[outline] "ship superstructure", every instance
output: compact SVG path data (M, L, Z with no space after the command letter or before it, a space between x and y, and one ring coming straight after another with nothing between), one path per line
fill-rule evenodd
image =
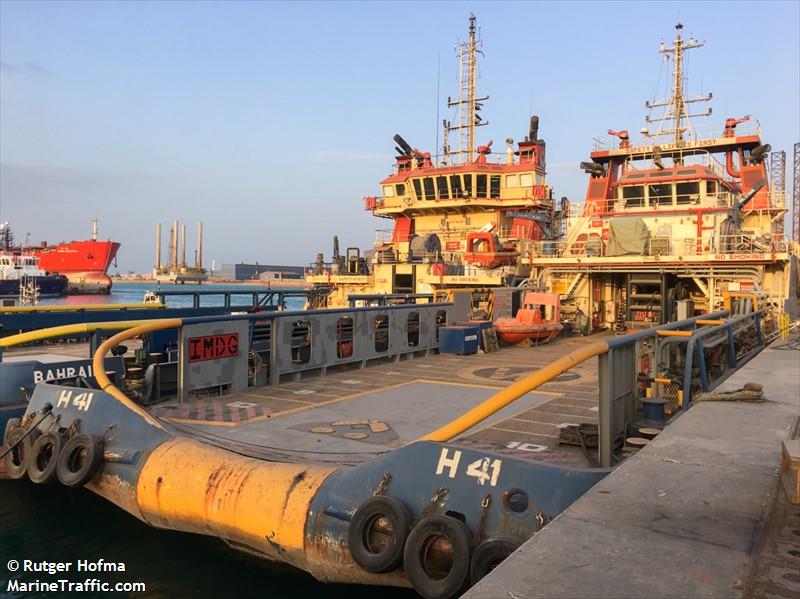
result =
M673 62L672 94L664 101L645 103L651 111L663 110L659 116L648 115L641 141L634 141L627 130L608 132L615 142L598 146L581 166L590 175L584 204L573 207L562 238L555 242L527 242L522 262L532 267L531 277L542 287L561 294L566 313L571 315L575 326L584 331L612 327L620 329L662 323L697 312L711 311L721 306L723 292L760 290L782 310L787 300L792 304L796 297L796 265L788 239L784 235L785 196L768 177L767 161L771 148L761 140L760 127L750 116L726 119L724 125L704 134L693 127L690 118L711 115L711 109L690 114L690 105L711 100L712 94L688 98L685 93L684 52L703 45L692 37L684 41L679 23L673 45L658 50Z
M410 146L399 134L395 136L397 156L392 173L380 183L381 195L364 198L365 209L377 216L391 221L391 228L379 231L373 252L363 257L357 248L350 248L341 256L336 243L332 260L326 262L321 254L307 273L307 281L319 288L328 288L327 307L346 306L350 294L391 294L430 293L438 289L456 287L488 287L510 285L527 278L530 267L521 262L520 243L555 238L554 220L559 214L546 178L546 144L539 136L539 118L533 115L526 138L516 143L509 138L499 160L491 159L497 153L491 140L476 146L476 130L487 123L479 113L488 97L478 97L476 90L477 71L476 64L480 43L475 17L471 14L468 40L457 48L459 60L459 96L448 100L448 106L456 110L456 121L443 120L444 142L441 154L433 155Z

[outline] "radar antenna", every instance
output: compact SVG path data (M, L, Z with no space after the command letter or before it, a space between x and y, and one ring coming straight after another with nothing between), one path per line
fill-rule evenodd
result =
M489 124L479 114L483 101L487 100L490 96L476 97L476 57L482 45L476 26L476 17L471 12L469 20L469 40L455 48L459 58L459 96L457 100L448 99L448 108L457 107L457 124L451 126L448 121L445 125L445 132L458 131L458 152L453 153L448 150L447 155L457 154L461 162L472 162L475 154L475 128Z
M689 40L685 41L681 38L682 23L677 23L676 28L676 37L672 47L667 48L662 40L658 52L664 55L664 60L668 61L672 54L674 63L672 95L664 100L653 102L647 101L644 106L651 111L660 108L666 108L660 118L652 118L652 111L645 119L647 123L658 123L658 128L655 132L643 131L646 137L653 137L672 136L675 143L679 144L685 139L684 134L689 133L695 135L689 119L695 117L708 116L712 114L712 109L708 108L706 112L694 114L689 114L687 104L710 101L713 96L712 92L704 96L690 97L684 97L684 58L683 53L688 50L702 47L706 42L699 42L690 35Z

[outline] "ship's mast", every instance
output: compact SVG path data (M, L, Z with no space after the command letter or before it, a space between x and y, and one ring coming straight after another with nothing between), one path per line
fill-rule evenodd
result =
M489 96L481 97L476 97L477 55L482 44L476 28L476 17L470 13L469 37L468 41L459 45L456 49L459 59L459 98L455 101L448 97L448 108L457 107L457 125L451 126L449 121L444 123L446 141L448 132L457 130L459 139L458 155L461 162L470 162L474 159L475 143L475 127L487 125L489 121L484 121L477 112L482 108L481 102L487 100ZM447 155L452 155L448 147Z
M689 103L704 102L712 100L713 94L691 98L687 98L684 94L684 52L691 49L702 47L705 42L698 42L691 35L687 42L681 38L682 23L677 23L676 28L676 37L672 47L667 48L662 41L658 52L664 55L664 60L668 61L673 55L673 76L672 95L667 99L656 102L646 102L645 106L649 109L666 108L660 118L652 118L651 114L646 117L646 123L658 123L658 129L654 132L643 130L644 134L648 137L672 136L674 143L679 144L685 139L684 134L688 132L694 134L689 118L712 115L711 107L705 113L689 114L687 107Z

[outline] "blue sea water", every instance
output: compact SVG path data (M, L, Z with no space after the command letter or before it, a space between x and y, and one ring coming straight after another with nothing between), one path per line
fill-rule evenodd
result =
M146 291L173 291L230 292L237 295L232 296L232 303L242 305L251 301L251 293L256 292L266 292L271 289L265 285L228 284L206 283L199 285L187 285L144 283L128 283L114 282L111 293L107 295L72 295L59 298L41 300L40 305L63 304L67 305L98 304L114 303L119 304L131 304L142 303ZM172 307L183 307L192 306L193 298L189 296L173 296L167 298L167 306ZM201 306L221 306L224 302L223 295L213 296L202 297ZM304 302L303 298L287 298L287 308L293 310L303 309ZM281 287L272 287L271 290L279 290ZM298 291L295 287L286 291Z

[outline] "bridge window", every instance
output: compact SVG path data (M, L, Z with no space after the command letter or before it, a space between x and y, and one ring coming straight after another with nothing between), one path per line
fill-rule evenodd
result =
M390 185L385 185L387 186L383 186L383 193L384 197L393 197L394 195L394 188Z
M473 197L473 176L474 175L470 174L463 175L464 182L465 196L468 197Z
M494 175L490 177L490 197L494 199L500 199L500 175Z
M421 200L422 196L422 188L421 184L420 179L412 179L415 194L416 200Z
M634 185L630 186L622 186L622 197L625 202L625 208L638 207L644 206L644 186L640 185Z
M717 185L717 181L712 181L708 180L707 182L706 180L706 194L712 196L716 195L718 191Z
M699 200L699 181L691 181L689 182L680 182L676 183L676 198L677 204L684 204L697 203Z
M396 190L396 194L399 196L404 196L406 192L405 185L406 184L396 184L395 188Z
M433 178L429 177L424 177L423 182L425 193L425 200L435 200L435 194Z
M460 198L464 196L463 189L461 183L461 177L458 175L450 175L450 186L452 193L452 198Z
M506 188L515 188L520 186L520 180L519 175L506 175Z
M668 183L664 183L660 184L651 184L648 186L649 190L649 200L651 206L668 205L672 205L672 184Z
M483 198L487 197L487 176L484 174L478 174L476 184L476 197Z
M436 180L437 190L439 199L449 199L449 195L447 181L447 176L439 176Z
M520 175L520 183L521 187L532 187L534 183L533 173L524 173Z

